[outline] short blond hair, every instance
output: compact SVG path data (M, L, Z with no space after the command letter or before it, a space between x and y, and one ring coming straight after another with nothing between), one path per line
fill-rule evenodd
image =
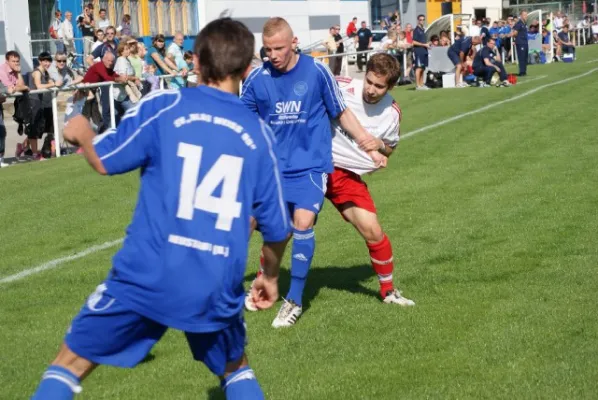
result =
M272 17L264 24L263 29L263 36L270 37L280 32L287 30L289 31L292 38L293 32L289 24L284 18L280 17Z

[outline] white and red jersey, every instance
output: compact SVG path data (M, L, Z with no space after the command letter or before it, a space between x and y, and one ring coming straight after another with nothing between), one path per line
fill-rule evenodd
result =
M390 147L395 147L399 140L399 134L401 115L401 110L390 94L386 94L377 104L366 103L363 99L363 91L364 81L345 77L336 77L337 81L341 90L347 106L355 115L366 131L381 140ZM378 169L369 155L358 147L351 137L343 129L336 119L332 124L333 137L332 144L333 166L348 170L360 175L373 172Z

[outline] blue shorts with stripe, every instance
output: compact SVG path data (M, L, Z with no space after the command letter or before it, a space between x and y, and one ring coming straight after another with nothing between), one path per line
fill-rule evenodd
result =
M153 347L167 331L168 327L130 310L110 294L109 282L99 285L94 293L89 297L79 313L74 319L66 334L65 343L74 353L94 363L127 368L131 368L143 361ZM206 333L185 332L187 341L194 359L202 362L217 376L224 375L226 364L240 359L243 355L246 342L246 330L243 318L241 314L238 320L223 330Z
M283 185L285 200L289 209L290 215L292 215L296 209L303 209L311 211L317 215L323 206L327 185L328 174L320 172L310 172L303 175L291 177L283 176Z

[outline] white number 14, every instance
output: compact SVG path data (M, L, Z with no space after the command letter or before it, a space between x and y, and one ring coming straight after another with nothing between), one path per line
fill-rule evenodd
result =
M221 155L207 173L200 184L196 188L202 157L203 147L179 142L177 156L184 159L183 164L177 217L192 221L195 209L215 214L218 216L215 227L217 230L231 231L233 220L240 217L242 204L237 201L239 186L243 165L243 158L227 155ZM221 197L213 196L214 191L222 183Z

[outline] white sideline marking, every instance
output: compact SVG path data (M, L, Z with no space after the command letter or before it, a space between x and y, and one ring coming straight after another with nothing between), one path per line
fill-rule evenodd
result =
M525 97L549 87L561 84L590 75L598 70L598 67L582 74L571 77L558 81L540 86L507 99L496 102L477 109L447 119L415 130L401 136L403 140L414 135L433 129L469 116ZM15 274L0 279L0 284L5 284L21 280L29 276L55 268L63 264L115 246L123 242L124 238L90 247L78 253L53 260L33 268L27 269ZM534 79L540 79L546 76L542 76ZM531 79L524 82L531 82Z
M117 240L103 243L103 244L92 246L78 253L68 256L55 259L33 268L30 268L4 278L0 279L0 284L5 284L20 280L32 275L48 270L53 269L63 264L89 255L115 246L123 242L124 239L119 239Z
M521 85L532 82L538 80L543 79L547 77L547 75L543 75L541 76L540 76L525 80L517 83L517 85Z
M554 82L542 85L519 94L507 99L492 103L480 108L464 113L455 116L423 127L402 135L402 139L405 139L420 133L448 124L461 119L493 108L507 103L515 101L528 96L546 88L558 85L587 76L597 71L598 71L597 67L582 74L567 78Z
M598 62L598 59L594 59L592 60L586 61L586 64L597 62Z

